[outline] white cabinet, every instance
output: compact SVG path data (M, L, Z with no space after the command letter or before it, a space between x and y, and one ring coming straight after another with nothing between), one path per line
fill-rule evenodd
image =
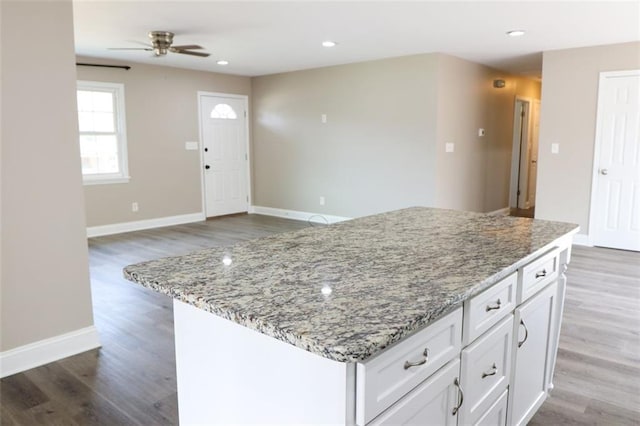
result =
M458 358L461 347L462 321L462 308L458 309L438 320L426 328L405 339L363 363L357 363L356 384L357 401L356 406L356 420L358 424L365 424L397 401L454 358Z
M513 323L513 314L510 315L469 346L462 350L461 379L461 384L464 391L464 403L461 408L459 424L464 425L477 423L479 418L486 413L503 392L507 390L511 374L511 359Z
M513 342L513 364L510 390L509 395L509 415L508 424L513 425L526 424L546 398L549 378L548 370L552 368L554 328L558 326L555 320L556 314L555 305L558 293L557 288L557 283L553 283L515 310L514 334L516 337Z
M501 395L480 417L477 421L472 423L473 426L506 426L507 412L508 391L506 389Z
M370 425L422 425L455 426L457 422L457 414L461 399L458 386L458 374L460 366L459 360L455 359L445 366L387 410L371 422Z
M463 345L468 345L507 315L512 313L515 306L516 298L517 272L515 272L476 296L464 302L464 308Z

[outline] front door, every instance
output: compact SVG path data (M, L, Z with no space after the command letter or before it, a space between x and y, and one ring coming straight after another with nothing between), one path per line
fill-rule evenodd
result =
M246 117L246 98L242 97L209 95L201 94L200 99L200 119L203 155L205 212L207 217L224 215L248 211L248 171Z
M591 223L593 228L592 235L594 245L606 247L640 251L640 70L624 72L611 72L601 73L600 79L594 172L593 200L591 212L593 216Z

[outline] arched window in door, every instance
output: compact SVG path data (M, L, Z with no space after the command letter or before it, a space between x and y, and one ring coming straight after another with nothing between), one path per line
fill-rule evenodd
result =
M215 106L212 110L210 114L211 118L226 119L237 119L237 114L230 105L224 103L220 103Z

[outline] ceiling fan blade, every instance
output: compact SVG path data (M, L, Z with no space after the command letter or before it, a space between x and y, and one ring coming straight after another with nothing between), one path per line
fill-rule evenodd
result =
M175 53L191 55L193 56L206 57L210 56L210 54L201 52L197 52L186 50L180 50L176 49L176 50L171 49L171 51Z
M109 50L136 50L151 51L154 49L150 48L106 48Z
M180 50L184 50L186 49L190 50L197 49L205 49L201 46L197 45L180 45L178 46L171 46L172 49Z

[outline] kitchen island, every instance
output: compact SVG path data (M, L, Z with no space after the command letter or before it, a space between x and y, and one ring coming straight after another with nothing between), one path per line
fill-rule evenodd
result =
M518 397L517 359L533 341L540 347L530 361L542 366L536 377L522 379L539 381L542 393L523 414L503 411L510 424L527 421L550 391L564 292L564 269L569 261L572 236L578 226L562 223L425 208L409 208L323 227L314 227L237 244L231 247L209 249L182 256L146 262L125 268L126 278L174 298L179 410L181 423L313 423L336 424L402 423L426 414L436 420L430 410L439 407L450 425L473 423ZM484 347L497 348L495 341L504 341L503 353L484 367L482 380L469 376L475 354L490 356ZM545 336L532 335L526 316L530 311ZM479 395L463 397L465 386ZM489 384L488 389L476 389L476 381ZM417 401L436 401L434 407ZM508 406L518 407L518 398Z

